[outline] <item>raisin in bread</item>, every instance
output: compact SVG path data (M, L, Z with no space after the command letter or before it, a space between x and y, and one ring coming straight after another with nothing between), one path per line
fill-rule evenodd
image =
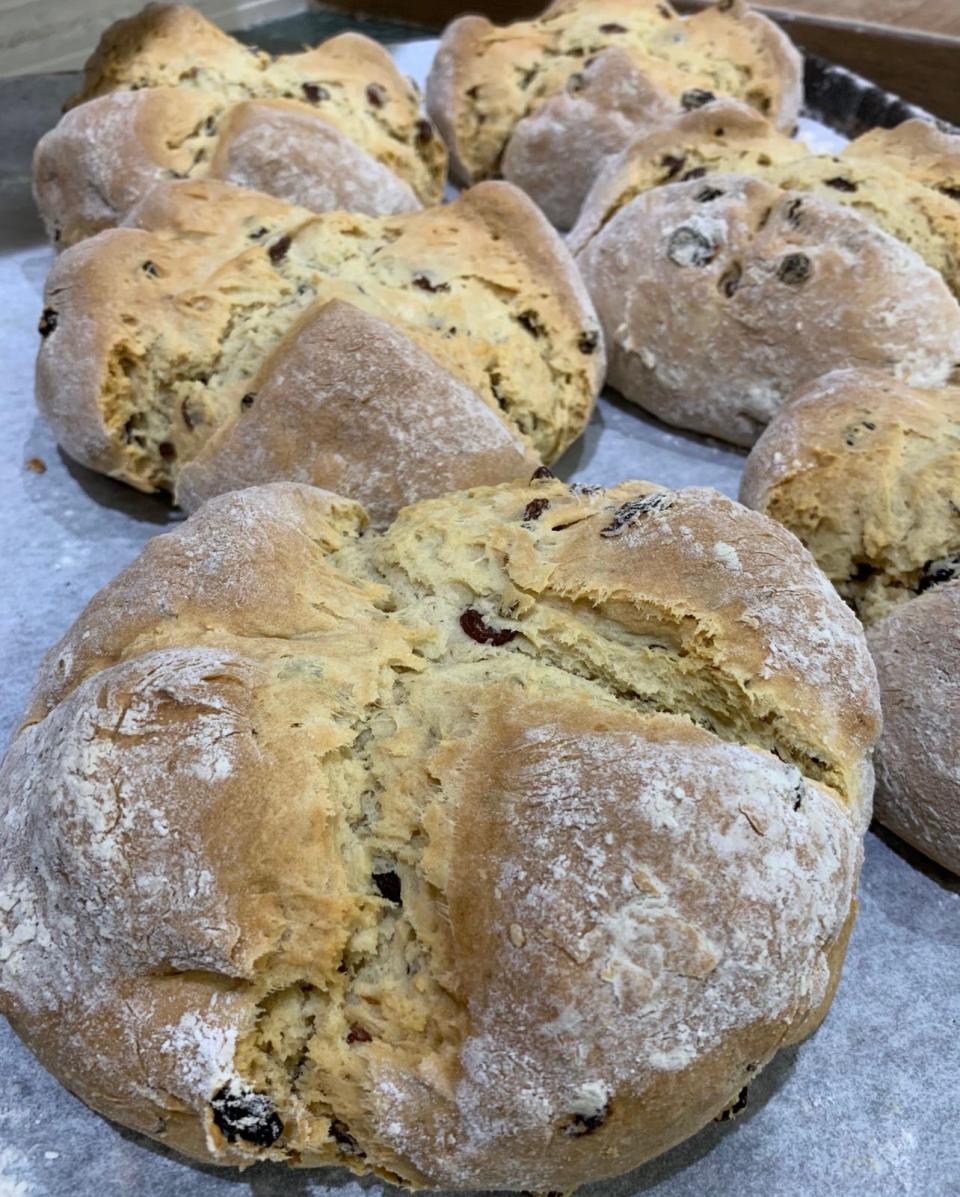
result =
M960 388L917 389L878 371L851 369L833 372L800 389L782 408L749 454L741 485L740 501L780 521L803 542L864 623L873 624L901 604L960 571Z
M427 83L427 107L450 149L452 167L464 182L497 174L517 124L562 91L594 56L612 47L622 50L648 81L679 102L684 94L708 92L741 98L786 131L794 126L801 100L802 66L800 56L776 25L750 10L742 0L725 0L689 18L681 18L665 0L557 0L539 18L498 28L482 17L462 16L446 28ZM563 171L567 164L558 160L556 169Z
M561 1191L626 1171L696 1131L727 1106L779 1049L809 1034L828 1010L852 920L878 715L874 672L860 627L797 541L778 525L708 490L665 492L639 482L589 494L546 478L407 507L384 535L370 534L359 506L309 487L280 483L215 499L175 532L158 538L92 602L46 659L0 775L0 1006L22 1038L70 1089L107 1116L209 1164L343 1165L417 1188Z
M168 490L190 506L218 490L285 478L345 486L381 519L406 502L455 487L514 478L530 471L530 449L552 460L582 431L603 378L604 354L595 314L567 250L531 202L507 183L484 183L446 206L402 216L374 218L340 212L316 215L262 194L208 181L167 184L154 190L133 214L134 227L108 230L62 253L47 279L37 376L37 398L65 450L82 463L145 490Z
M637 135L627 148L608 160L585 201L569 242L576 253L631 198L663 183L716 172L758 176L786 190L808 191L852 209L909 246L944 277L954 294L960 297L960 204L894 155L887 161L878 151L851 153L855 143L840 156L810 153L802 143L785 137L757 114L732 101L717 101L689 114L676 115L661 121L653 130Z
M960 361L960 308L940 276L907 247L854 212L809 194L785 191L759 179L718 175L669 185L639 195L620 208L576 257L604 328L609 364L609 380L625 397L672 424L744 445L752 444L792 390L826 372L846 366L874 366L918 385L945 385Z
M332 177L345 169L365 194L364 209L384 213L440 200L446 172L446 151L429 120L422 116L417 88L397 70L389 54L374 41L354 33L343 33L301 53L274 57L242 45L188 6L151 4L138 14L110 25L86 66L83 86L71 102L73 110L39 145L35 170L38 201L52 235L67 243L119 219L143 193L143 186L159 177L223 177L258 185L299 203L310 189L318 192L310 206L336 202L348 200L350 192Z
M877 819L907 842L952 872L960 874L960 607L960 554L943 574L950 579L896 610L869 630L868 642L876 664L881 688L883 733L877 752Z

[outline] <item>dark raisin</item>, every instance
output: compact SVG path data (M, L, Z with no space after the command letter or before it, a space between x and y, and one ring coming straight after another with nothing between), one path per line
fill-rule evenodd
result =
M459 623L462 630L467 636L479 643L497 646L503 646L515 638L517 634L514 630L506 629L496 629L487 624L480 612L472 608L467 608L460 616Z
M850 193L854 193L858 191L858 184L840 176L825 180L825 185L842 192Z
M566 85L566 89L568 93L575 94L579 93L582 89L585 82L585 78L583 72L576 72L568 78Z
M682 267L692 266L697 267L704 267L714 260L717 250L716 245L700 232L688 226L682 226L673 232L667 245L667 256L675 264Z
M372 1037L365 1027L357 1023L352 1023L349 1028L346 1037L346 1043L351 1044L358 1042L362 1043L371 1042Z
M258 240L265 236L268 232L268 229L264 226L260 226L255 229L249 234L249 239Z
M716 1117L715 1121L728 1121L736 1117L748 1105L748 1090L745 1086L740 1092L736 1100Z
M330 98L330 94L329 90L321 85L310 82L306 82L302 84L302 90L306 99L312 103L317 103L325 101Z
M617 537L638 518L651 513L665 511L673 505L675 497L668 491L657 491L626 502L617 509L611 522L602 529L600 535L606 538Z
M499 388L502 378L499 372L495 370L488 370L488 376L491 392L502 410L506 410L508 405L506 397Z
M801 211L802 211L802 200L798 198L791 201L787 207L785 213L787 222L794 228L799 227Z
M385 88L378 83L370 83L366 89L366 96L369 103L374 107L379 109L383 107L387 99L387 93Z
M58 312L51 308L44 308L38 324L38 330L39 334L42 338L46 338L56 330L58 323Z
M422 118L417 120L415 127L416 133L416 144L423 146L428 144L433 140L434 134L434 130L432 125L429 120Z
M604 1124L609 1114L609 1101L602 1110L591 1114L575 1113L568 1117L561 1126L562 1133L569 1137L581 1137L595 1132Z
M257 396L253 393L246 393L241 399L241 407L244 409L248 409L252 407Z
M195 426L194 421L191 415L189 405L189 399L184 399L181 403L180 408L181 416L184 423L188 430L193 430Z
M545 498L537 498L532 500L526 505L523 515L522 522L527 523L531 523L536 521L550 505L550 501Z
M236 1082L226 1084L214 1095L210 1102L214 1122L231 1144L239 1138L260 1147L270 1147L283 1133L283 1124L269 1096L239 1086Z
M402 905L401 882L397 873L392 870L378 873L373 873L372 878L377 889L386 900L398 905Z
M772 207L767 207L761 215L761 216L757 226L757 232L762 231L767 226L773 211Z
M921 594L933 587L960 578L960 553L956 556L927 562L923 565L923 571L917 586L917 593Z
M477 100L479 93L479 85L474 85L467 89L466 90L465 95L472 100Z
M734 262L728 268L719 280L718 287L722 294L728 298L732 298L739 288L742 277L742 268L739 263Z
M216 132L216 123L215 119L212 115L207 117L203 124L203 130L206 135L211 136Z
M697 167L685 172L681 177L680 181L684 182L703 178L707 172L705 167Z
M783 258L777 270L777 276L781 282L791 286L800 286L808 280L812 272L812 263L807 255L800 253L792 253Z
M291 244L291 236L285 235L269 246L268 253L271 262L278 263L286 256Z
M712 92L708 90L697 88L693 88L684 92L681 97L681 104L684 110L689 111L695 110L715 101L717 96Z
M665 181L669 181L675 178L683 169L686 162L686 158L667 154L662 157L660 163L661 167L666 170Z
M124 423L122 430L122 438L125 444L131 444L135 438L136 434L135 430L136 426L135 421L135 417L131 417Z
M531 482L543 480L554 480L557 476L547 465L542 465L535 470L531 477Z
M148 277L153 278L159 277L159 272L154 262L149 259L142 264L142 270Z
M960 201L960 187L947 185L943 185L937 189L944 195L954 200Z
M578 341L578 348L581 353L587 355L593 354L599 346L599 333L594 330L585 332L581 335Z
M448 283L433 283L424 275L418 275L413 278L413 285L419 289L433 293L444 291L449 291L450 287Z
M611 22L604 24L599 27L600 31L605 34L619 34L627 32L627 28L617 23Z
M725 193L723 190L709 186L702 189L695 197L696 201L700 203L706 203L711 202L718 198L722 197Z
M528 309L517 316L516 318L518 322L528 333L535 338L539 338L543 330L537 321L537 312Z
M162 459L166 461L171 461L176 459L177 454L175 445L169 441L164 441L158 444L158 451Z
M60 227L55 227L53 233L53 239L54 243L58 243L61 239L62 233Z
M332 1120L329 1129L330 1136L336 1141L342 1153L346 1155L356 1155L360 1156L364 1154L359 1147L354 1137L350 1134L348 1126L340 1120Z
M714 131L714 136L718 138L723 138L725 135L725 127L717 127Z
M539 67L534 67L524 71L521 77L519 86L522 89L526 90L536 77L539 72Z

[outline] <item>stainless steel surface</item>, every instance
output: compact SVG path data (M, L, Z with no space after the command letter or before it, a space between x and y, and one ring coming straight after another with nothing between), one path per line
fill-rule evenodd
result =
M696 1137L626 1178L587 1190L593 1196L736 1197L960 1197L960 883L912 856L893 840L871 833L867 840L860 913L837 998L825 1026L806 1044L783 1053L751 1088L748 1110L734 1122L711 1125ZM3 517L0 523L0 669L0 733L5 744L20 711L42 651L64 632L89 597L136 554L143 542L179 518L162 500L136 494L65 460L33 408L32 374L43 280L52 256L43 242L28 194L29 150L37 136L52 123L70 80L48 78L0 85L0 199L0 291L3 327L0 402L4 432L0 453ZM257 1197L378 1193L387 1187L338 1172L293 1172L261 1165L241 1175L192 1165L91 1113L46 1073L0 1019L0 1197L206 1197L251 1194ZM564 475L581 481L611 483L627 477L644 477L674 485L702 483L734 496L743 457L735 451L665 429L619 401L604 398L583 442L562 462ZM404 68L422 75L423 49L404 49Z

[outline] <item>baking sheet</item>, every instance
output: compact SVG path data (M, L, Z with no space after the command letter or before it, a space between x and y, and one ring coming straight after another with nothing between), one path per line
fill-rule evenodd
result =
M837 998L825 1025L807 1044L781 1053L750 1089L748 1108L736 1121L711 1125L692 1139L623 1179L582 1190L591 1197L827 1197L960 1197L960 882L916 857L891 837L872 832L867 838L860 913ZM0 741L7 743L43 650L64 632L90 596L135 556L144 542L180 518L166 506L65 460L33 408L32 376L43 280L52 259L29 200L29 154L36 137L54 122L61 99L73 89L72 78L49 77L0 83L0 287L2 322L0 385L2 516L0 523ZM40 1067L0 1018L0 1197L247 1197L392 1197L396 1189L338 1171L298 1172L261 1164L242 1174L192 1165L87 1110ZM671 486L706 484L735 497L743 454L661 426L614 397L604 397L582 441L567 454L558 471L569 480L610 484L626 478L646 478ZM413 43L397 51L403 69L422 80L432 43ZM840 143L830 131L805 122L804 135L824 150Z

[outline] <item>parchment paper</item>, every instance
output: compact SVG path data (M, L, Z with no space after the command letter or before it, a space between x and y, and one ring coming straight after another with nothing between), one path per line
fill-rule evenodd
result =
M960 883L917 858L891 837L871 832L867 839L860 914L836 1002L822 1030L802 1047L782 1053L751 1087L747 1111L733 1122L712 1125L688 1142L619 1181L583 1190L590 1197L728 1197L893 1197L960 1197ZM51 261L29 198L29 153L38 135L51 124L74 80L63 76L0 83L0 361L0 482L2 497L0 528L0 741L7 744L42 652L65 631L90 596L135 556L143 542L180 518L164 503L92 474L64 459L33 409L32 378L43 279ZM337 1172L295 1172L264 1164L241 1174L194 1166L91 1113L45 1072L0 1018L0 1197L243 1197L396 1195L390 1187ZM573 480L608 484L634 476L676 486L697 482L735 496L743 457L733 450L667 429L615 398L604 398L583 441L566 456L559 472ZM422 79L430 47L422 43L401 49L403 69ZM832 149L837 139L821 127L818 146Z

